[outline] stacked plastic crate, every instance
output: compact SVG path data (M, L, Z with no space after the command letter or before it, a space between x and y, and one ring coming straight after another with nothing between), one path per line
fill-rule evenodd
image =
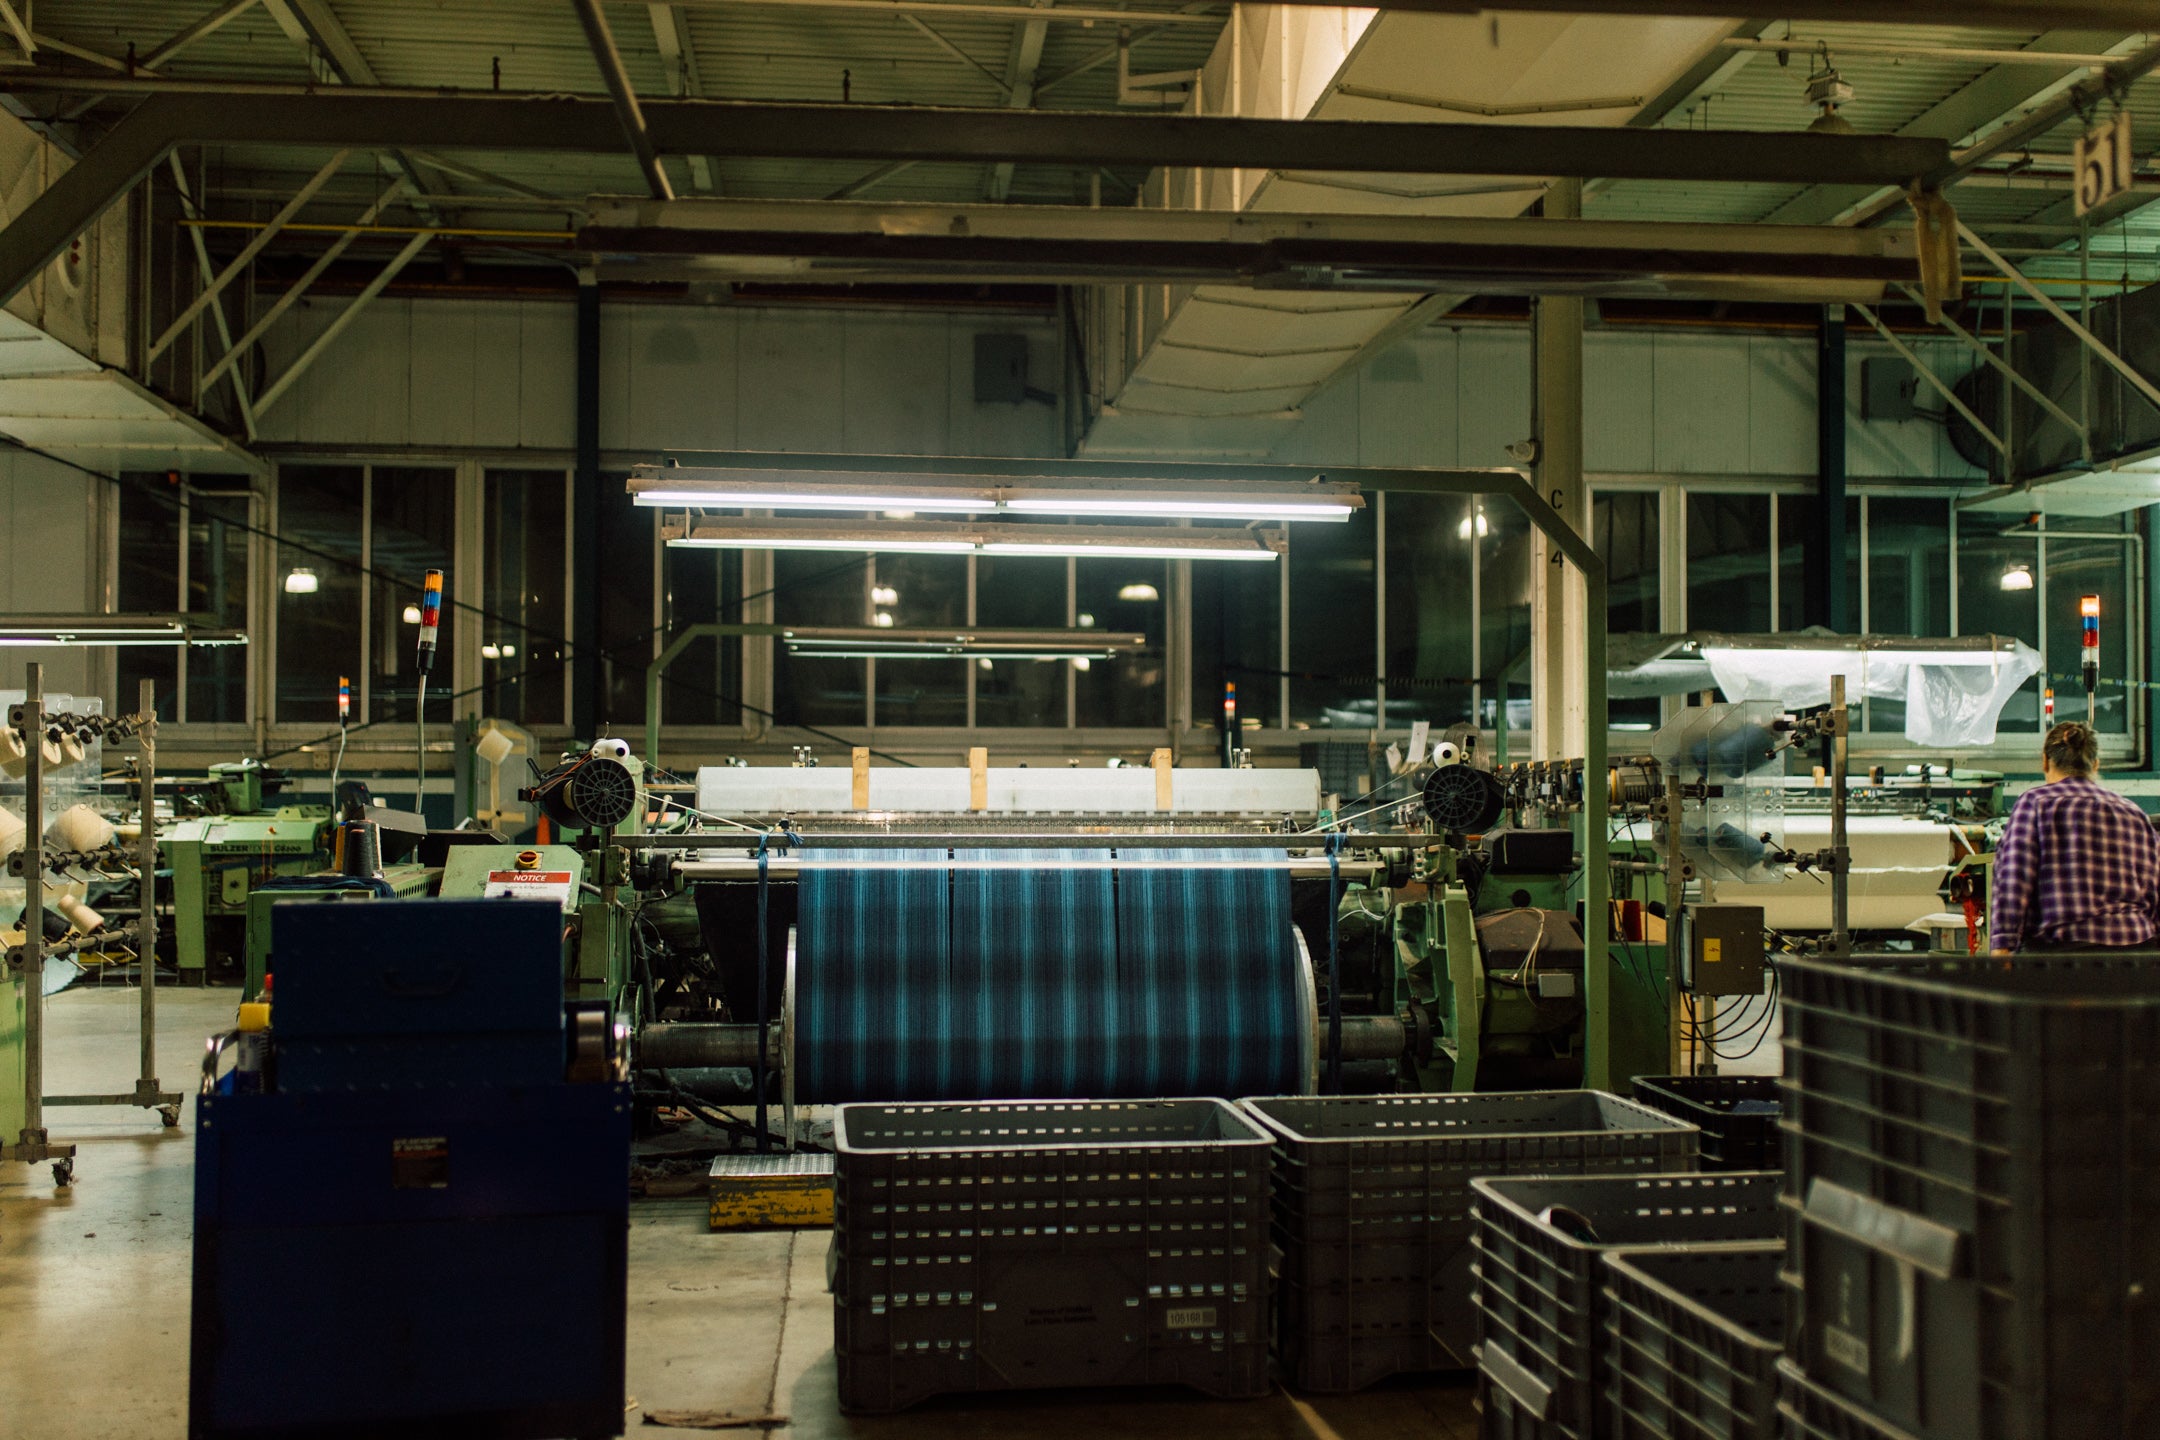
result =
M1761 1433L1748 1425L1770 1412L1781 1318L1776 1309L1777 1236L1779 1176L1759 1173L1509 1177L1474 1181L1475 1292L1483 1433L1491 1440L1584 1440L1621 1433L1632 1436L1713 1434L1738 1439ZM1709 1416L1699 1430L1617 1422L1639 1414L1667 1423L1678 1417ZM1659 1256L1710 1254L1700 1266L1672 1269ZM1608 1269L1609 1255L1642 1262L1640 1271Z
M1781 1412L1792 1440L2097 1440L2160 1435L2160 962L2092 956L1998 960L1925 959L1878 966L1784 960L1787 1351Z
M1332 1392L1358 1390L1391 1374L1470 1368L1477 1331L1472 1297L1471 1186L1478 1177L1528 1174L1663 1173L1692 1170L1697 1146L1695 1127L1622 1099L1592 1091L1499 1094L1285 1097L1245 1101L1245 1108L1274 1134L1274 1237L1281 1254L1277 1351L1284 1380L1301 1389Z
M830 1263L841 1402L849 1410L890 1412L936 1394L1028 1388L1176 1383L1219 1397L1257 1396L1268 1390L1269 1139L1226 1103L1210 1099L847 1105L836 1112L835 1245Z

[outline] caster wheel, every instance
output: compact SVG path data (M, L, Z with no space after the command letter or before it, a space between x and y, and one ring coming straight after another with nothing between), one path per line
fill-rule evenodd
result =
M168 1129L177 1127L179 1123L179 1105L161 1105L157 1110L163 1126Z
M51 1168L55 1184L64 1187L71 1185L74 1174L74 1162L71 1158L53 1162Z

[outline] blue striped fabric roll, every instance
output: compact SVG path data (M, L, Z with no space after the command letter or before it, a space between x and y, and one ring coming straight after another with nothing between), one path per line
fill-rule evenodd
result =
M812 849L803 852L797 950L798 1094L807 1101L1154 1097L1292 1092L1299 1088L1297 955L1290 933L1289 883L1280 852L1148 850L1118 858L1107 850L867 851ZM1238 864L1258 857L1276 868Z

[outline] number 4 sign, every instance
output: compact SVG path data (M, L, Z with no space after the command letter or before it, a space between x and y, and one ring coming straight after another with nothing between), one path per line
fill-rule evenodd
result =
M2129 190L2132 184L2134 164L2131 135L2131 116L2123 111L2112 120L2078 139L2074 151L2076 174L2075 213L2082 216Z

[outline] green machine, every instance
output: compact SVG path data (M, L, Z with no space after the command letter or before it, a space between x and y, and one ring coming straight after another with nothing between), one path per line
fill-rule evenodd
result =
M212 971L240 968L248 958L250 898L268 880L306 876L329 865L330 815L324 806L292 806L264 814L212 815L178 821L159 837L159 849L172 869L176 959L183 978L200 984Z

